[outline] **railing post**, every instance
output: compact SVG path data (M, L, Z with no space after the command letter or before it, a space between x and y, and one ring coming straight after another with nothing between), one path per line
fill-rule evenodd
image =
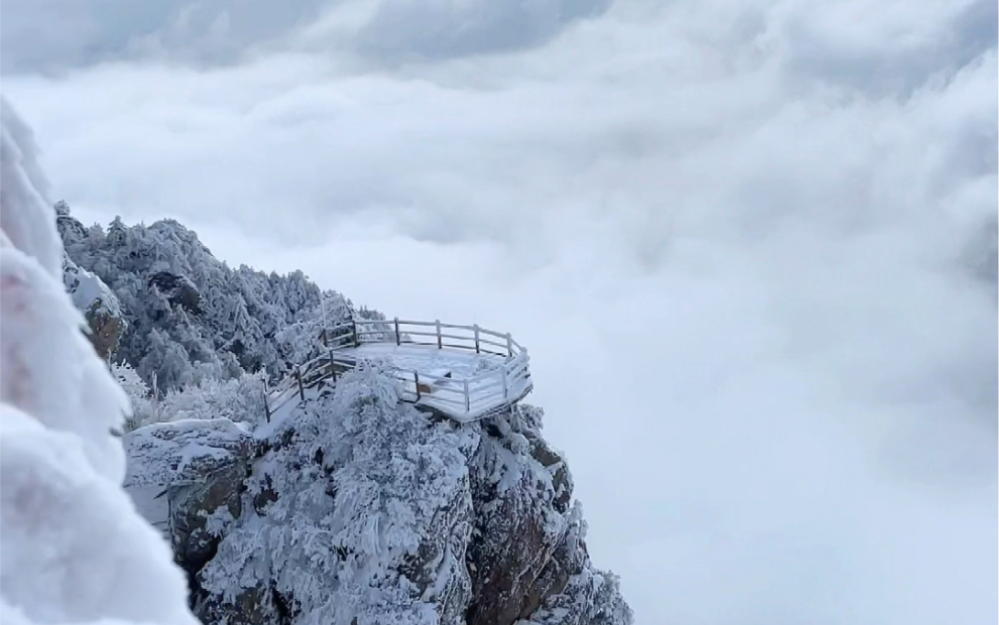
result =
M442 349L443 345L442 344L442 336L441 323L439 319L435 321L436 329L436 333L437 343L438 349Z
M266 422L269 423L271 419L271 412L269 408L268 397L267 384L266 377L263 381L263 391L262 389L264 407L266 419Z
M396 342L397 346L401 345L401 339L399 325L399 321L398 317L394 317L394 326Z
M360 346L360 339L358 333L357 324L355 319L351 319L352 330L354 341L353 340L355 349Z
M463 387L465 402L466 414L470 412L470 397L468 380L467 378L463 380Z
M503 396L504 401L508 400L509 393L508 382L507 370L505 366L500 372L502 380Z
M329 350L330 364L330 374L333 382L336 383L336 375L335 364L334 353L332 349Z
M511 358L513 355L513 346L512 337L511 333L506 333L506 339L508 354Z
M473 326L474 336L475 350L477 354L480 353L480 329L477 323Z
M419 401L421 397L418 372L414 370L413 375L414 373L414 380L416 396L416 400Z
M296 373L301 401L305 401L303 376L302 373L301 366L299 366L296 371Z
M158 423L159 417L160 412L159 408L158 379L155 370L152 374L152 407L154 418Z

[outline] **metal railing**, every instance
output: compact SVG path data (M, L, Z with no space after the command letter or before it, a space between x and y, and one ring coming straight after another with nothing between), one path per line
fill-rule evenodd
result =
M306 391L329 381L333 383L346 371L357 367L361 359L349 350L373 343L401 346L417 346L440 350L453 350L486 355L496 358L496 365L471 377L453 378L450 373L438 375L389 364L385 371L399 382L400 396L405 401L422 404L441 411L461 421L474 421L522 398L532 389L527 350L513 339L509 333L499 333L477 326L395 319L389 320L353 320L333 326L323 331L322 338L327 353L296 367L293 373L264 395L268 421L275 411L294 400L304 401Z

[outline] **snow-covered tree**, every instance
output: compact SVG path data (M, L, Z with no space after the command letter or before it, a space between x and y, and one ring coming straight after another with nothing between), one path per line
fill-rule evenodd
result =
M81 332L83 318L62 286L62 249L43 177L35 161L36 151L30 130L16 117L6 100L0 99L0 359L0 538L0 620L5 623L27 624L138 623L161 625L196 625L187 607L184 575L172 563L169 548L149 525L139 517L120 486L125 468L121 444L110 432L128 411L128 399Z
M199 383L171 390L159 401L156 417L148 422L166 422L187 419L199 419L203 420L225 418L235 422L242 422L254 426L264 421L266 417L266 408L264 404L264 378L262 374L245 374L237 378L222 380L205 376Z
M238 593L259 592L271 597L263 605L284 605L288 613L268 615L269 622L317 625L321 623L434 625L453 622L467 602L470 585L462 551L472 527L459 520L471 514L466 459L479 439L473 430L428 427L425 415L400 402L392 379L375 370L363 369L345 374L335 391L305 406L288 431L274 436L286 441L272 450L250 478L243 509L247 519L221 542L217 557L202 571L204 587L233 601L216 606L211 621L227 622L227 606L239 604ZM455 525L454 533L436 545L441 525Z
M57 208L59 227L68 255L77 266L96 275L118 296L127 326L116 355L130 363L147 382L156 374L162 392L199 382L204 378L237 378L244 372L264 371L272 381L284 376L290 367L316 356L324 349L320 340L324 326L341 323L356 315L367 318L378 314L362 308L358 313L342 294L322 290L299 271L284 276L255 271L245 266L233 269L214 257L191 230L170 219L149 225L127 225L118 217L109 225L107 235L97 225L89 230L72 216L69 206L61 202Z
M156 399L151 397L151 389L132 367L126 362L112 364L110 370L128 397L132 410L130 414L125 420L123 427L123 432L128 432L156 420Z

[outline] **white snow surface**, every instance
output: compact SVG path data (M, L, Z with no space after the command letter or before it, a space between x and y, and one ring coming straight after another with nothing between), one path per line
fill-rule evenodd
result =
M457 426L429 427L425 416L406 404L401 404L393 381L373 369L346 373L334 394L311 397L282 423L294 432L293 439L255 463L241 519L220 544L218 554L202 571L205 587L230 599L266 580L273 580L277 591L295 597L301 612L297 625L340 624L375 625L388 622L412 625L440 623L433 587L422 591L398 572L401 561L416 554L443 521L442 510L469 511L467 458L479 440L474 430ZM440 585L466 575L463 557L443 560L433 579ZM253 499L271 489L281 494L262 514L256 513ZM320 452L331 475L313 461ZM283 438L280 427L271 432L274 440ZM331 482L337 485L335 498L329 489Z
M125 435L124 442L128 459L124 486L130 493L137 488L151 486L163 486L201 479L214 470L228 466L236 461L236 453L252 443L252 434L227 418L214 419L192 419L153 424L138 429Z
M529 377L520 377L510 381L505 395L503 388L504 369L511 362L507 358L491 354L480 354L473 351L446 348L439 349L432 345L371 342L337 351L341 354L395 369L393 376L399 380L403 396L416 403L434 408L453 417L460 422L472 421L496 409L520 400L533 388ZM422 389L418 400L415 380L410 372L418 372ZM465 404L464 391L467 383L469 403Z
M80 267L65 255L64 260L63 280L66 289L69 293L76 308L85 313L89 311L97 304L97 311L113 317L121 317L121 307L117 297L110 288L97 276L93 273Z
M0 97L0 117L2 129L2 153L0 173L0 201L5 208L0 216L0 226L4 237L10 244L33 258L44 270L53 275L57 275L61 268L62 248L59 238L55 235L54 218L38 219L33 210L12 210L12 207L48 207L47 189L48 184L36 161L37 151L31 130L21 121L5 98Z
M170 515L169 501L167 495L167 487L162 485L134 485L125 489L138 513L154 528L161 533L166 540L170 541L169 513Z
M489 354L478 354L470 350L438 349L434 346L385 343L363 343L357 347L340 350L341 353L372 361L385 361L398 368L417 371L430 376L441 376L450 371L452 378L458 380L469 379L489 371L497 371L503 366L504 358Z
M35 161L36 150L29 129L19 121L8 103L2 99L0 164L0 360L0 535L0 620L21 625L69 623L147 623L161 625L195 625L196 621L187 608L185 576L172 564L170 551L152 527L142 520L120 486L126 466L120 441L109 433L128 409L127 398L81 332L83 319L62 287L62 248L55 226L55 213L45 199L45 181Z

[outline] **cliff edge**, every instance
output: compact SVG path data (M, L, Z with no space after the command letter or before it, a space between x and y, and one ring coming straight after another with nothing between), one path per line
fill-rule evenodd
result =
M179 564L188 572L193 609L205 623L233 625L312 624L625 625L633 620L613 574L596 569L588 556L581 508L572 498L572 476L563 459L540 437L542 410L522 404L471 426L435 419L399 399L393 381L374 369L351 372L301 404L280 424L251 432L214 421L187 421L140 428L124 437L130 462L126 489L149 494L149 484L158 484L165 520L157 520L171 541Z

